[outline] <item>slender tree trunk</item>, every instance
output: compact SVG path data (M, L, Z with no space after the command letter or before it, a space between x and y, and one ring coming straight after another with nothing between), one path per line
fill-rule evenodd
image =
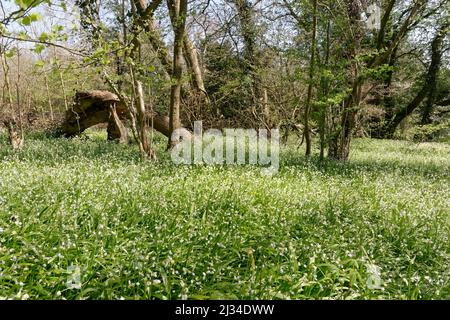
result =
M309 69L309 82L308 86L307 97L304 114L304 132L306 147L306 151L305 153L306 159L309 159L311 155L311 140L309 122L309 115L310 111L313 92L313 84L315 64L316 42L317 18L317 0L313 0L313 20L311 42L310 62Z
M143 157L153 159L155 158L155 154L150 145L149 144L148 136L147 135L148 123L146 115L144 96L142 85L141 81L135 81L135 85L137 92L137 117L139 128L139 134L142 147L142 151L141 153Z
M50 111L51 120L53 121L54 120L54 116L53 109L52 101L50 93L48 81L48 77L46 73L44 71L44 80L46 88L46 92L47 96L48 104Z
M197 51L194 46L189 37L186 30L182 41L183 47L183 56L189 71L191 75L192 80L192 84L195 90L205 97L207 98L207 93L205 89L202 73ZM175 13L171 5L171 1L168 0L168 4L170 17L173 25L174 21Z
M268 130L272 129L273 125L271 119L271 111L270 109L268 95L267 90L265 87L263 90L262 106L263 110L263 114L265 121L265 125Z
M4 124L8 131L9 140L13 150L18 150L22 149L24 142L24 136L21 113L20 104L21 103L19 94L20 94L19 88L20 80L20 52L21 51L17 50L17 68L16 91L16 98L19 120L19 124L17 124L16 117L16 111L13 106L13 99L9 79L9 68L7 64L6 58L2 52L2 68L5 74L5 82L7 85L7 89L9 98L10 116L4 120Z
M111 103L109 106L109 115L107 133L108 131L108 140L115 140L117 136L118 138L119 136L119 143L126 144L128 143L128 135L126 127L124 125L120 119L120 118L117 112L116 103Z
M320 108L319 128L320 142L320 161L324 161L325 151L325 143L326 121L326 112L327 106L323 104ZM330 48L330 38L331 24L329 19L327 24L326 45L325 60L324 65L327 70L329 68ZM321 80L322 94L325 99L328 95L329 91L329 81L323 77Z
M62 90L64 104L65 110L66 111L69 109L65 83L62 73L60 64L59 64L57 55L55 47L53 51L54 53L55 63L59 78L61 86L61 92Z
M169 0L168 2L170 9L174 14L172 23L174 31L173 69L172 81L169 114L169 129L172 134L177 129L181 127L180 116L181 93L182 77L183 42L183 39L185 35L185 23L187 11L187 0ZM179 142L169 137L168 144L168 149L172 148Z
M68 105L68 101L67 97L65 83L62 74L62 73L58 66L58 72L61 85L61 89L63 94L64 104L65 110L66 112L69 108Z
M21 69L20 50L18 44L17 47L17 81L16 85L17 105L17 110L18 114L19 122L20 137L22 141L21 146L22 147L24 140L23 120L22 113L22 103L20 99L20 93L21 73Z
M1 59L2 68L4 76L4 82L6 89L7 96L9 107L11 110L12 111L13 104L13 100L12 96L10 80L9 75L9 67L7 63L5 54L6 53L2 52Z
M183 41L183 45L184 55L192 75L194 86L197 91L203 95L207 94L205 89L201 67L199 62L198 55L197 51L190 40L186 34Z

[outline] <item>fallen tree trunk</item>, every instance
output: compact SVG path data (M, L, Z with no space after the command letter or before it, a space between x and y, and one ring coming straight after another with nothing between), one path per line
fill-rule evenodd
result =
M125 106L115 94L108 91L92 90L94 91L84 91L76 93L73 105L66 113L65 121L61 127L62 134L67 137L72 137L80 134L90 127L99 124L108 123L108 139L123 142L128 141L128 136L123 121L128 119L128 113ZM169 121L169 117L158 114L153 114L153 127L157 131L168 137L170 136ZM148 114L148 118L151 122L152 114Z

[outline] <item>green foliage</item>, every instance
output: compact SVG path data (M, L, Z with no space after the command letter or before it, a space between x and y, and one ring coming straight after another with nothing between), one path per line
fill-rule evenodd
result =
M43 68L45 65L45 61L41 60L40 60L35 63L35 67L39 68Z
M361 73L361 76L367 79L381 81L387 78L389 74L394 68L388 65L388 64L384 64L374 68L364 68Z
M0 298L83 299L180 299L235 298L286 299L334 298L351 299L385 298L408 299L449 299L448 255L449 213L447 199L441 192L449 188L450 146L443 144L417 144L394 141L356 140L350 162L346 165L333 162L304 162L294 144L282 149L280 174L272 177L262 176L258 168L249 166L215 167L172 165L164 151L166 140L157 135L158 163L140 163L137 148L104 142L105 134L93 133L90 137L68 140L36 135L27 138L25 149L17 154L10 151L4 136L0 138ZM81 286L66 287L70 274L70 266L79 266Z
M406 138L408 138L416 142L433 141L440 141L450 143L450 121L447 120L441 123L436 123L425 125L415 126L408 130L406 134Z
M17 48L12 48L12 49L5 52L5 57L7 58L11 58L15 56L17 52Z
M207 52L204 63L206 67L205 80L206 90L209 95L218 99L215 103L217 107L226 118L233 117L240 111L252 105L251 98L251 85L252 83L251 76L245 72L239 57L234 51L230 43L226 42L222 44L216 43L209 43Z
M36 13L32 13L30 14L25 16L21 19L20 23L25 26L30 26L32 22L35 22L41 19L41 18L40 14Z
M45 48L45 46L41 44L36 44L34 50L37 54L40 54Z
M35 7L44 2L43 0L37 0L39 1L33 0L14 0L15 3L22 9L26 9ZM47 0L46 2L48 2Z

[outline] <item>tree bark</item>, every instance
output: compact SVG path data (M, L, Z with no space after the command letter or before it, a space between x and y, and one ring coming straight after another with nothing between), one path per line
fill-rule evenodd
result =
M115 110L120 120L128 119L129 115L126 108L115 93L107 91L92 90L94 91L89 91L77 92L75 96L75 102L72 108L70 108L66 114L66 118L61 128L61 133L67 137L71 137L81 133L92 126L103 123L109 123L110 119L110 112L109 105L115 104ZM169 123L169 117L157 114L147 114L146 118L153 117L154 129L166 136L170 138ZM113 140L121 138L113 131L109 134Z
M306 147L305 155L308 160L311 155L311 140L309 124L309 113L310 113L313 90L313 84L315 64L316 42L317 18L317 0L313 0L313 20L311 40L310 62L309 69L309 82L308 86L307 97L304 114L304 132Z
M126 144L129 142L127 129L126 128L120 119L120 118L117 112L116 103L112 102L109 106L109 115L107 131L108 136L108 140L118 140L119 143Z
M8 135L11 146L14 151L19 150L23 148L24 142L23 134L19 134L16 122L12 119L4 120L4 124L8 131Z
M320 108L319 129L320 141L320 160L323 161L325 156L325 149L326 145L325 141L326 129L326 112L328 106L322 105ZM330 19L327 24L326 37L326 46L324 67L327 69L329 68L330 52L330 48L331 44L330 42L331 26ZM329 91L330 86L329 81L325 76L321 80L321 92L324 97L328 97Z
M183 46L185 59L190 70L192 74L193 81L194 87L198 92L205 96L207 95L204 84L203 77L197 51L190 40L186 34L183 40Z
M147 158L154 159L156 155L154 151L151 147L149 143L148 135L147 134L148 124L146 111L144 99L144 95L142 85L140 81L136 81L135 85L137 93L137 117L139 130L138 134L140 137L140 144L141 154L143 158Z
M342 112L339 131L333 134L330 140L329 151L328 157L336 160L347 161L349 156L350 148L350 144L356 121L356 117L360 103L362 79L359 75L358 61L356 61L356 57L361 47L362 32L359 20L361 14L359 5L356 1L346 0L346 5L348 16L350 27L351 25L352 37L351 41L347 45L347 53L350 64L350 71L352 80L351 84L352 90L350 94L344 101L344 107Z
M402 108L389 119L386 121L386 125L383 129L383 138L392 138L399 124L415 110L419 107L423 100L431 95L435 95L438 74L440 69L443 51L442 52L443 43L449 27L449 22L446 22L441 26L431 44L431 61L428 69L421 89L417 94L412 101ZM430 103L434 104L434 98L431 97Z
M185 25L187 10L187 0L168 0L169 10L173 11L173 22L172 22L174 33L173 67L172 81L170 102L169 115L169 129L171 134L177 129L181 128L180 115L181 94L182 76L183 43L183 39L185 35ZM173 140L170 136L168 142L168 149L173 148L178 142L177 140Z
M48 81L48 77L46 73L44 71L44 78L46 89L48 103L49 109L50 107L50 113L51 119L53 122L54 118L53 107L50 93Z

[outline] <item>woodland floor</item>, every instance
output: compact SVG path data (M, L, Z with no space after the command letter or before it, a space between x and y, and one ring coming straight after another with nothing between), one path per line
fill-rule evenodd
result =
M396 299L450 299L449 219L450 161L450 145L446 144L360 139L354 141L350 163L346 164L332 162L304 161L303 152L293 144L282 148L280 173L272 177L262 176L259 168L247 166L216 167L196 166L174 166L164 151L165 141L157 136L159 163L141 163L136 148L105 142L105 132L91 132L88 139L57 139L35 134L28 137L24 150L14 154L9 148L4 134L0 136L0 298L45 299L205 299L209 298L264 299L346 298L351 299L391 298Z

